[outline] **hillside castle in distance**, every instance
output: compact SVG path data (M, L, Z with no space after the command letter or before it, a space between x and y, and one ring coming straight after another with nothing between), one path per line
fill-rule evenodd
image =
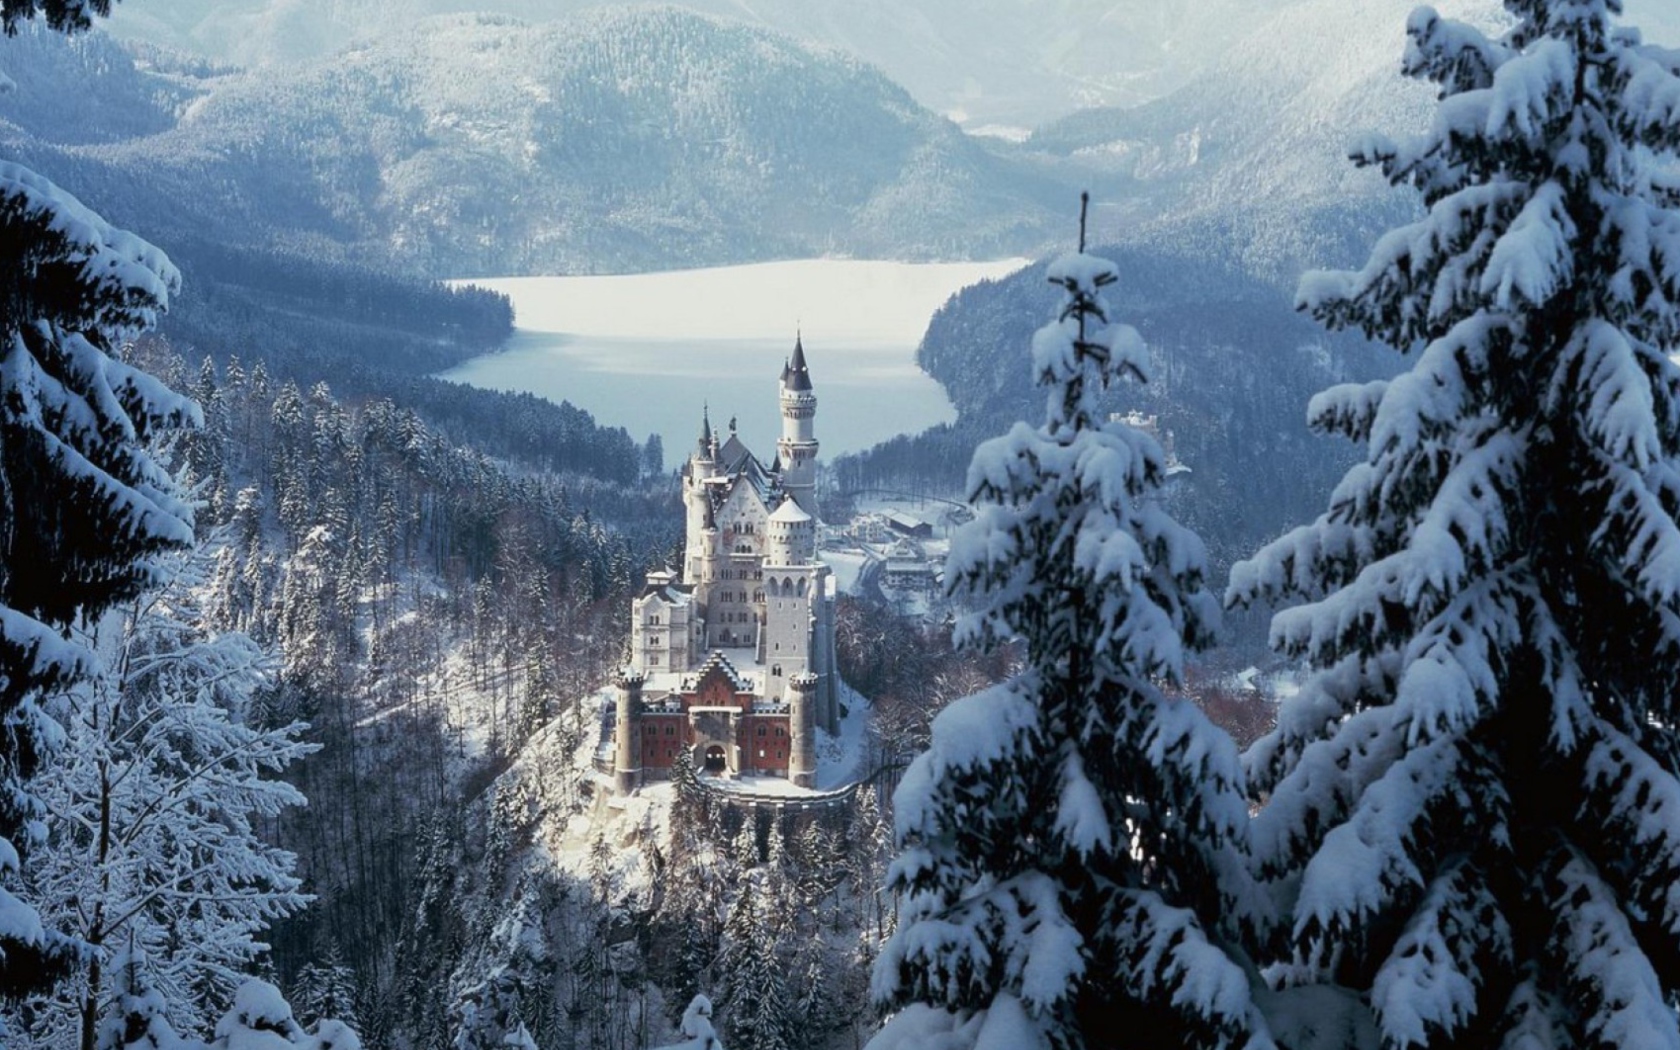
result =
M818 559L814 419L817 403L800 338L781 374L779 398L782 426L775 462L765 467L739 439L732 420L727 438L721 442L705 415L698 444L681 471L687 530L681 572L653 571L632 607L631 658L618 679L614 743L614 771L619 791L630 792L646 780L667 777L680 752L687 750L696 769L724 776L767 775L786 777L799 787L815 786L817 727L838 732L839 708L834 649L834 588L831 568Z

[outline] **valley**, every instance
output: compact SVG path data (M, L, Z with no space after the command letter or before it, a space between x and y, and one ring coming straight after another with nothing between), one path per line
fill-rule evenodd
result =
M623 1050L698 1045L714 1027L730 1050L1106 1047L1115 1030L1201 1047L1494 1046L1500 1002L1563 1003L1555 1045L1577 1045L1591 1004L1637 1002L1675 1047L1679 765L1661 727L1674 724L1680 417L1671 357L1680 325L1680 6L1627 0L1650 45L1610 33L1591 54L1523 11L1609 11L1599 0L1440 0L1440 20L1406 0L855 0L621 0L116 0L5 0L0 61L0 716L0 1044L63 1050ZM1618 156L1617 180L1549 169L1609 55L1638 74L1593 89L1628 101L1581 156ZM1567 326L1526 320L1559 287L1604 310L1592 337L1540 345ZM1610 990L1616 967L1570 953L1602 942L1651 970ZM1491 171L1503 196L1430 217ZM1370 132L1441 139L1408 160ZM1589 896L1599 917L1547 927Z
M986 263L915 264L846 260L812 260L626 276L490 278L465 282L505 294L512 302L518 328L506 347L440 374L445 379L493 389L522 391L580 406L606 425L622 427L639 440L657 433L673 467L699 433L700 406L709 405L716 426L737 416L743 441L753 449L773 449L775 378L801 331L821 389L821 441L826 458L859 452L891 438L955 420L944 390L915 364L915 349L933 314L952 294L978 281L1000 278L1026 264L1023 258Z

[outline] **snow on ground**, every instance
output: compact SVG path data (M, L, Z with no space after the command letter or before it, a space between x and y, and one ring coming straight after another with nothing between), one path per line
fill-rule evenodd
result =
M855 594L860 576L865 565L872 559L870 554L863 548L848 550L825 549L820 553L821 560L830 566L833 572L838 590L842 593Z
M951 294L979 280L1004 276L1026 264L1021 258L981 263L922 264L818 259L624 276L491 278L468 282L503 292L513 299L519 330L503 352L468 361L442 377L491 389L526 391L587 409L605 424L625 427L636 439L659 432L671 466L698 434L700 402L709 403L715 424L737 416L742 439L764 459L772 455L780 424L776 399L777 381L796 334L802 330L819 404L816 427L827 458L955 418L940 386L916 367L913 354L930 318Z
M870 708L869 701L843 682L839 685L842 710L839 734L835 736L819 729L817 747L818 769L815 783L818 790L830 790L858 781L866 771L862 767L868 751L867 742Z
M1260 693L1273 702L1277 703L1294 696L1300 689L1304 672L1296 669L1283 669L1264 671L1254 665L1230 676L1227 684L1240 691Z

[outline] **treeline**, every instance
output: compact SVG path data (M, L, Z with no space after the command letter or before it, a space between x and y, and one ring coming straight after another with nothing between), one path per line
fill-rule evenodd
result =
M1179 460L1191 470L1168 497L1173 514L1202 535L1218 571L1291 523L1313 516L1320 496L1352 461L1352 452L1318 441L1307 427L1302 406L1327 383L1376 378L1395 366L1358 335L1326 333L1295 313L1290 292L1245 275L1230 264L1138 248L1107 248L1100 253L1117 261L1122 278L1109 293L1118 315L1138 330L1150 351L1148 384L1115 384L1101 401L1104 412L1156 415L1162 440L1169 436ZM958 294L934 315L918 352L918 363L943 385L960 413L956 424L897 439L834 466L842 488L889 487L961 496L963 474L975 444L1020 420L1040 417L1044 398L1019 353L1046 317L1048 290L1043 263L997 281L983 282Z
M529 394L488 391L436 379L431 375L498 348L512 331L512 304L499 293L377 273L348 264L194 243L181 260L187 285L163 323L162 332L189 357L210 356L224 369L237 356L247 369L260 361L271 380L291 380L304 387L325 381L337 396L351 400L386 399L416 413L444 439L532 469L598 479L609 486L634 485L643 471L645 450L621 428L601 427L590 413L567 403L556 404Z
M512 334L515 314L507 295L477 286L454 286L372 270L342 262L243 248L225 243L196 239L171 243L172 256L182 268L189 289L212 283L236 287L280 307L301 308L351 323L373 324L436 338L440 333L450 335L465 351L493 349Z

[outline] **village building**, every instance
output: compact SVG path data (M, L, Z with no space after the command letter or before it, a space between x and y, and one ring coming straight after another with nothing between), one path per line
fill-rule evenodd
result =
M831 569L818 558L814 419L817 402L800 339L782 372L778 397L783 427L774 460L766 466L740 441L733 423L721 439L704 413L699 441L681 471L686 524L682 563L677 569L651 573L632 607L630 662L618 678L614 727L614 772L619 788L627 793L646 780L664 778L684 751L698 770L720 776L773 775L806 787L815 785L817 728L838 732L839 708L834 646L835 589Z

